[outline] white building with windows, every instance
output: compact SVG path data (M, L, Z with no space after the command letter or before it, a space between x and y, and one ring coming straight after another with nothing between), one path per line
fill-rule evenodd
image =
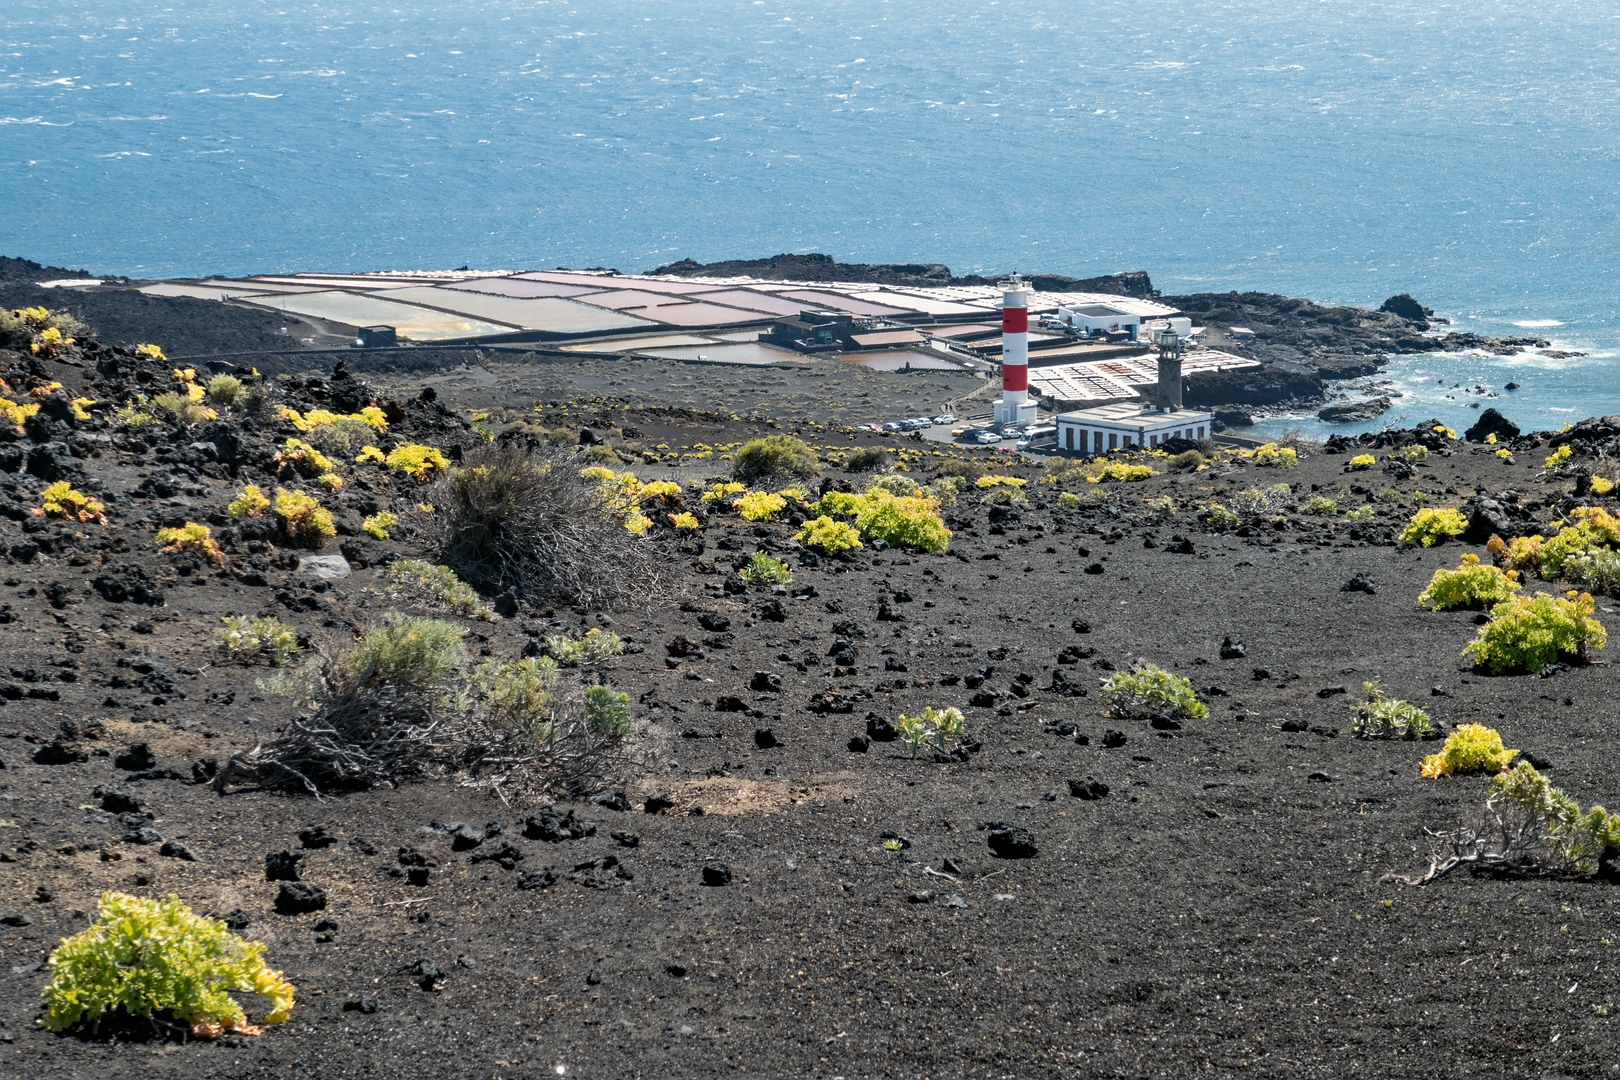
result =
M1212 415L1206 412L1184 409L1162 411L1141 400L1108 404L1058 415L1055 419L1058 451L1066 455L1091 456L1125 448L1152 448L1172 438L1198 440L1210 438L1212 428Z

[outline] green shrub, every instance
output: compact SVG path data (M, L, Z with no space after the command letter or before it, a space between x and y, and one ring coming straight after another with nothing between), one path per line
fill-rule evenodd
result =
M1614 594L1620 591L1620 552L1605 548L1595 548L1577 552L1565 557L1562 568L1562 575L1573 584L1594 592Z
M1418 599L1419 606L1428 606L1438 611L1460 608L1487 608L1511 598L1521 589L1516 571L1504 571L1493 565L1481 564L1477 555L1469 553L1462 556L1461 564L1456 570L1438 569Z
M629 693L616 691L604 685L593 685L585 691L585 717L587 726L597 735L616 740L622 739L628 735L630 722L628 705Z
M460 626L445 621L390 613L383 625L368 628L345 661L349 673L360 683L398 688L411 692L429 692L442 685L459 672L464 660L462 644L465 632Z
M1080 496L1072 492L1064 492L1059 495L1058 504L1062 509L1077 509L1081 504Z
M893 547L904 547L927 553L943 553L947 548L951 534L935 510L933 500L918 496L891 496L880 490L869 494L856 516L855 527L865 540L881 540Z
M1158 520L1164 521L1174 517L1178 509L1173 499L1167 495L1147 502L1147 507Z
M1322 516L1336 516L1339 512L1337 500L1321 495L1313 497L1307 501L1304 507L1304 512L1311 515Z
M852 472L874 471L887 468L890 460L890 456L887 451L877 447L864 447L849 456L844 465L845 469Z
M1413 740L1426 738L1435 733L1435 727L1429 715L1408 701L1395 699L1384 694L1381 686L1376 682L1363 682L1364 700L1351 706L1353 735L1364 738L1387 738Z
M224 566L225 557L217 542L211 538L211 529L207 526L188 521L181 526L159 529L155 536L155 540L165 554L178 554L189 551L195 552L218 566Z
M1534 597L1514 597L1498 604L1492 609L1490 621L1484 625L1462 654L1477 666L1494 674L1516 671L1539 672L1563 656L1584 660L1588 646L1601 649L1607 640L1604 628L1592 615L1594 604L1591 595L1584 593L1561 598L1538 592Z
M403 444L386 455L385 464L390 469L408 476L423 484L428 483L435 475L448 469L449 465L448 459L436 448L419 444Z
M567 430L555 429L546 433L545 438L547 445L554 447L574 446L578 444L578 434Z
M1200 516L1209 527L1217 531L1226 531L1238 528L1241 524L1241 519L1237 514L1217 503L1211 503L1204 510Z
M966 736L965 718L959 709L952 707L941 710L927 705L920 716L910 717L903 714L897 717L896 725L901 739L911 748L913 760L925 746L934 745L941 753L950 754L959 748Z
M103 1017L116 1012L151 1019L162 1012L190 1025L193 1035L211 1039L230 1029L257 1035L240 1005L229 996L230 991L254 993L266 997L272 1005L264 1023L284 1023L294 1003L294 987L263 961L264 945L237 937L219 920L197 916L173 894L161 902L109 891L100 897L96 924L60 942L48 959L52 977L43 994L48 1006L40 1025L57 1033L82 1022L96 1028Z
M751 485L771 481L807 479L816 475L819 469L815 456L808 445L796 437L787 435L771 435L745 443L737 452L733 465L733 474L738 480Z
M268 655L273 665L282 666L299 649L298 636L291 626L272 616L253 618L245 616L228 616L223 618L224 628L218 635L221 646L234 659L251 659L261 654Z
M1376 458L1370 454L1363 454L1352 457L1348 464L1349 469L1359 471L1370 469L1376 464Z
M763 552L755 552L751 557L748 563L739 573L743 580L751 584L789 585L793 576L786 563L775 559Z
M943 460L936 467L936 477L958 477L970 482L975 480L985 472L983 466L973 461L961 460ZM1049 461L1047 466L1050 471L1061 459L1054 458Z
M501 728L518 733L529 745L544 744L552 738L554 728L551 718L551 699L559 680L557 662L549 657L531 657L512 662L487 660L476 669L473 680L482 694L492 721Z
M1376 516L1376 510L1371 505L1363 505L1349 510L1344 513L1345 520L1355 521L1370 520Z
M260 517L271 506L270 502L258 486L249 484L228 505L226 511L228 519L234 522L246 517Z
M771 521L775 514L786 508L787 500L778 494L756 491L751 491L742 495L737 501L736 507L742 519L753 522Z
M339 417L330 422L310 426L307 435L308 442L326 453L351 460L376 438L378 433L376 427L366 421L352 417Z
M392 589L413 593L419 597L466 617L488 620L493 619L494 611L467 583L463 581L448 566L436 565L417 559L400 559L391 563L384 572L383 578Z
M287 489L278 489L275 504L275 513L282 523L283 530L288 539L295 544L319 548L326 539L337 534L335 524L330 513L321 507L315 498L303 493Z
M1170 673L1150 663L1142 663L1130 672L1117 672L1103 684L1102 696L1110 715L1121 718L1148 719L1200 719L1208 715L1208 708L1198 697L1189 679Z
M918 494L920 487L919 483L910 477L900 474L891 474L873 480L868 486L866 490L868 494L877 491L882 491L895 496L912 496Z
M242 390L242 382L234 376L220 373L209 380L206 391L209 399L223 406L229 407L236 401Z
M624 653L625 649L623 641L617 634L593 628L576 640L563 635L550 636L546 640L546 650L548 655L563 667L591 666Z
M1450 508L1424 508L1416 512L1411 518L1399 538L1403 542L1415 542L1427 547L1462 534L1467 529L1467 520L1458 510Z
M1148 465L1134 465L1119 461L1093 462L1088 468L1086 476L1088 482L1095 483L1122 482L1135 482L1144 481L1156 475L1155 471Z
M578 460L594 464L605 465L616 465L624 463L622 458L609 445L602 443L597 443L579 452Z
M1298 454L1293 448L1279 446L1275 443L1267 443L1257 448L1253 453L1252 461L1258 467L1273 467L1285 470L1295 468L1298 464Z
M1193 449L1173 455L1166 460L1166 465L1171 469L1184 472L1197 471L1201 466L1205 465L1207 460L1199 450Z
M1512 759L1519 751L1504 747L1500 734L1493 729L1477 724L1461 724L1450 734L1440 752L1426 757L1422 763L1421 775L1428 778L1438 778L1475 772L1497 773L1507 769Z
M1402 455L1405 460L1409 462L1418 462L1426 460L1429 453L1428 448L1420 443L1414 443L1409 445L1402 451Z
M794 538L804 546L830 556L838 556L848 551L862 546L858 531L852 526L824 515L807 522Z
M1602 863L1620 851L1620 814L1611 814L1599 805L1583 812L1574 799L1555 787L1528 762L1524 761L1493 779L1488 805L1493 809L1514 808L1536 825L1551 854L1551 869L1585 875L1595 873Z
M392 539L388 529L399 522L397 516L388 511L380 511L365 517L362 526L362 532L375 539L382 540Z

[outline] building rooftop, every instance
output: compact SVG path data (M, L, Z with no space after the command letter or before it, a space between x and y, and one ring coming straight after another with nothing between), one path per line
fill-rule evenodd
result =
M1058 419L1086 420L1090 421L1137 425L1186 422L1196 417L1207 418L1210 414L1204 411L1185 408L1171 411L1144 408L1140 399L1128 401L1113 402L1089 408L1071 411L1058 414Z

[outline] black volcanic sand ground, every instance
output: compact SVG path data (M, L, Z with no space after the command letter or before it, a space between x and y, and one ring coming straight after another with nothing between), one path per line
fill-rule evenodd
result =
M320 642L336 643L387 608L369 588L379 559L424 551L410 536L388 544L355 536L361 512L422 497L360 476L337 499L341 550L369 566L323 591L291 571L298 554L227 536L223 572L156 553L156 524L215 516L290 430L231 416L219 426L133 438L100 422L41 426L0 448L70 447L41 465L100 486L111 524L70 527L26 516L46 478L9 470L0 482L5 668L0 724L0 917L0 1071L14 1076L915 1077L1179 1076L1227 1071L1259 1076L1599 1076L1615 1071L1615 892L1603 883L1453 875L1423 889L1380 880L1426 867L1425 831L1472 820L1487 779L1421 780L1417 761L1436 746L1352 740L1345 705L1364 678L1421 703L1446 725L1481 720L1550 764L1556 781L1583 802L1616 803L1614 678L1603 664L1541 677L1482 678L1461 666L1473 617L1417 611L1414 600L1435 568L1456 565L1461 545L1415 550L1388 542L1412 506L1384 504L1371 522L1304 520L1243 536L1206 533L1190 513L1196 502L1287 482L1295 505L1313 489L1424 490L1448 506L1477 489L1514 490L1543 518L1573 486L1525 449L1511 466L1477 447L1433 454L1411 480L1345 472L1346 456L1312 453L1291 473L1237 464L1110 489L1108 501L1069 511L1033 484L1030 507L996 527L972 494L947 513L956 533L947 556L867 551L851 563L806 567L786 527L711 518L703 556L672 559L677 592L612 613L542 608L468 627L475 650L513 658L534 636L606 623L640 649L613 662L609 678L630 693L641 770L623 778L632 811L570 805L596 834L558 843L524 839L521 821L537 808L446 780L318 800L190 783L192 765L268 738L290 712L257 684L271 669L230 663L214 646L221 615L275 613ZM186 1044L89 1040L36 1030L46 953L82 927L105 889L180 896L199 911L240 912L299 991L291 1021L259 1037ZM1172 734L1099 716L1097 679L1144 657L1190 676L1212 713ZM957 765L910 760L897 742L847 749L870 713L885 718L931 705L963 705L982 750ZM327 890L324 913L278 916L263 859L320 823L338 842L306 852L304 880ZM732 559L761 545L785 556L813 597L783 600L784 621L763 619L771 594L723 595ZM197 853L193 863L120 839L126 826L97 807L97 787L133 787L157 832ZM104 350L42 374L105 396L141 366ZM503 824L513 869L455 849L440 823ZM470 446L462 421L416 401L391 434ZM996 859L980 826L994 820L1028 829L1038 857ZM33 760L67 720L79 722L87 762L46 766ZM113 757L137 740L182 779L131 780ZM770 413L754 372L710 368L700 378ZM385 873L402 846L436 861L424 888ZM569 419L653 428L673 413L603 412L598 402ZM136 584L144 575L163 603L107 602L91 581ZM838 627L859 636L856 672L835 678L827 655ZM727 417L691 421L707 440L773 430ZM971 691L943 680L988 669L996 707L971 707ZM236 474L189 443L237 437ZM665 644L680 634L707 653L667 668ZM424 959L444 971L442 991L422 990L410 969ZM1154 522L1144 504L1165 495L1178 503L1174 519ZM1069 780L1107 784L1102 800L1071 798ZM326 387L278 390L300 405L326 400ZM811 712L814 695L837 695L850 713ZM729 864L730 885L704 886L709 861ZM549 394L500 385L513 408ZM749 689L760 670L781 676L780 693ZM1220 659L1226 636L1245 643L1245 658ZM669 813L640 812L653 793L673 801ZM723 634L701 628L704 613L730 618ZM1058 672L1089 695L1051 692ZM759 750L755 729L769 728L782 745ZM1377 592L1341 591L1359 572ZM714 711L729 696L752 712Z

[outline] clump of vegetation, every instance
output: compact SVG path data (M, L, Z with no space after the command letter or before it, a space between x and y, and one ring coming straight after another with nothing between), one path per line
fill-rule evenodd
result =
M746 442L737 452L733 465L733 473L736 479L750 485L812 478L819 470L819 465L811 448L797 437L786 435L772 435Z
M775 559L760 550L751 556L747 565L738 573L746 583L753 584L789 585L792 580L792 573L785 562Z
M700 525L695 515L687 511L668 515L670 526L678 532L686 532L695 533L699 531Z
M856 451L848 457L844 464L845 469L852 472L874 471L887 468L890 458L886 451L877 447L865 447Z
M1064 509L1077 509L1081 504L1081 499L1078 494L1071 492L1062 492L1058 498L1058 505Z
M218 635L221 646L232 658L246 660L262 655L268 656L274 666L283 666L299 648L298 636L291 626L272 616L253 618L245 616L228 616L223 618L224 628Z
M1415 542L1427 547L1461 535L1467 529L1467 520L1458 510L1450 508L1425 508L1415 512L1398 538L1403 542Z
M604 685L594 685L587 688L584 697L585 724L598 735L613 740L620 740L628 736L630 724L628 704L629 696L627 692L615 691Z
M1589 491L1594 495L1602 497L1611 494L1616 487L1614 481L1604 476L1594 475L1589 479Z
M700 498L701 502L710 504L727 502L734 496L744 492L748 486L740 482L732 481L733 482L716 483L704 492Z
M1373 468L1376 464L1376 458L1370 454L1361 454L1351 458L1348 464L1349 469L1356 471L1363 471Z
M473 680L483 696L493 722L518 736L521 743L531 747L550 742L555 732L552 716L552 696L559 683L558 663L550 657L528 657L511 663L492 659L480 664Z
M1110 715L1121 718L1149 720L1160 719L1177 721L1185 719L1200 719L1208 716L1208 708L1198 697L1189 679L1170 673L1151 663L1142 663L1130 672L1118 672L1105 681L1102 688L1102 696Z
M223 566L225 559L218 543L211 538L211 531L208 526L188 521L178 528L160 528L156 534L156 542L165 554L177 554L193 550L217 566Z
M1027 486L1027 480L1022 478L1008 475L984 475L977 478L973 483L977 488L984 489L999 487L1006 487L1021 488Z
M1157 499L1152 500L1147 503L1147 508L1157 520L1166 521L1174 517L1179 510L1171 496L1164 496Z
M1510 771L1500 773L1493 779L1482 825L1436 834L1446 846L1432 854L1429 872L1415 879L1400 879L1411 885L1424 884L1462 864L1533 874L1556 873L1589 876L1611 865L1620 848L1620 816L1595 805L1583 812L1576 800L1554 786L1528 762L1521 762Z
M389 564L383 576L389 587L397 591L404 591L462 616L487 620L494 619L494 611L476 592L447 566L437 565L418 559L399 559Z
M927 705L922 714L914 717L899 714L895 725L901 739L911 748L913 760L917 758L922 749L933 745L941 754L952 754L961 746L966 737L966 719L959 709L951 707L940 710Z
M1364 700L1351 706L1352 720L1352 733L1358 737L1414 740L1428 738L1435 734L1436 729L1429 715L1408 701L1391 698L1384 693L1381 685L1376 682L1363 682Z
M1120 461L1092 462L1087 472L1086 478L1089 483L1137 482L1149 479L1157 473L1149 466L1128 464Z
M222 406L229 407L233 405L241 394L243 387L241 380L228 374L219 374L210 379L207 385L206 392L209 399Z
M1594 548L1570 554L1563 562L1562 575L1572 583L1593 592L1613 594L1620 591L1620 552L1605 548Z
M1563 657L1584 662L1588 647L1601 649L1606 642L1606 630L1592 615L1595 606L1591 594L1570 592L1563 598L1539 592L1532 597L1517 596L1496 605L1491 612L1491 617L1461 654L1493 675L1519 671L1536 673Z
M1238 528L1241 524L1241 519L1238 514L1218 503L1209 503L1199 516L1212 529L1219 531L1227 531Z
M422 484L428 483L438 474L448 469L449 463L445 456L436 448L419 444L403 444L386 455L385 464L390 469L408 476Z
M1304 513L1316 516L1337 516L1339 512L1337 500L1330 497L1317 495L1313 497L1306 502L1303 509Z
M399 522L396 515L388 511L380 511L365 517L362 526L362 532L375 539L382 540L391 540L390 528Z
M10 425L20 430L27 420L38 413L41 407L38 403L19 403L6 398L0 397L0 418Z
M363 424L376 432L385 432L388 426L385 413L377 406L368 406L356 413L343 414L321 409L310 410L304 413L284 406L277 411L277 419L289 421L300 433L309 433L320 427L336 425L346 421Z
M162 392L153 396L149 403L153 414L177 424L188 425L217 419L217 412L203 404L206 392L200 385L182 385L181 389Z
M333 462L313 446L296 438L288 438L281 449L272 458L279 472L290 473L308 478L312 478L332 471L334 467Z
M272 1008L263 1020L267 1025L285 1022L294 1003L294 986L263 962L264 945L235 936L222 921L196 915L173 894L161 902L109 891L100 897L97 921L87 929L60 942L48 959L52 977L43 994L48 1007L40 1026L56 1033L84 1023L94 1032L104 1017L120 1013L153 1021L164 1013L189 1026L192 1036L212 1040L228 1031L255 1036L263 1030L249 1023L241 1006L229 995L232 991L258 994L268 999Z
M1171 456L1166 460L1166 464L1170 469L1181 472L1194 472L1206 467L1208 460L1199 450L1191 449Z
M244 518L262 516L271 504L258 486L249 484L227 505L226 512L228 519L234 522Z
M806 547L826 555L835 557L862 546L858 530L851 525L823 515L806 522L794 539Z
M42 496L42 505L33 511L35 516L58 518L84 523L95 522L106 525L105 506L98 500L87 496L73 488L69 482L64 480L48 485Z
M1406 461L1414 463L1426 460L1429 454L1428 448L1420 443L1412 443L1402 450L1402 456Z
M787 502L780 494L752 491L745 494L738 500L737 507L740 516L745 520L754 522L771 521L775 514L786 508Z
M1558 448L1544 460L1544 466L1548 468L1555 468L1567 462L1572 456L1572 447L1566 443Z
M1493 534L1487 542L1486 547L1499 566L1504 565L1516 571L1539 567L1543 537L1539 535L1515 537L1511 542L1504 542L1501 537Z
M627 595L643 599L663 581L656 547L627 530L622 510L565 458L533 457L518 449L494 444L468 453L466 464L448 477L435 499L442 560L468 581L492 594L507 591L522 597L555 597L587 606L602 606Z
M289 541L295 544L319 548L327 538L336 535L336 527L330 512L321 507L313 497L293 490L282 488L277 491L274 507L275 514L281 521L283 530Z
M1251 461L1258 467L1272 467L1285 470L1295 468L1298 464L1298 453L1293 448L1280 446L1275 443L1266 443L1255 449Z
M1477 724L1461 724L1450 734L1440 752L1426 757L1422 763L1421 774L1428 778L1438 778L1476 772L1496 773L1505 770L1519 751L1505 748L1500 735L1496 730Z
M546 651L561 667L585 667L597 664L624 653L625 649L622 639L614 633L592 628L578 639L571 639L565 635L556 635L546 638Z
M1597 550L1608 550L1620 543L1620 521L1600 507L1580 506L1570 513L1574 523L1563 525L1555 536L1540 541L1537 553L1541 576L1546 579L1553 579L1563 575L1566 562L1574 555Z
M1461 608L1480 609L1491 607L1513 597L1521 588L1516 571L1504 571L1493 565L1482 564L1477 554L1463 554L1459 567L1454 570L1440 569L1435 572L1426 589L1419 595L1418 604L1439 611Z

